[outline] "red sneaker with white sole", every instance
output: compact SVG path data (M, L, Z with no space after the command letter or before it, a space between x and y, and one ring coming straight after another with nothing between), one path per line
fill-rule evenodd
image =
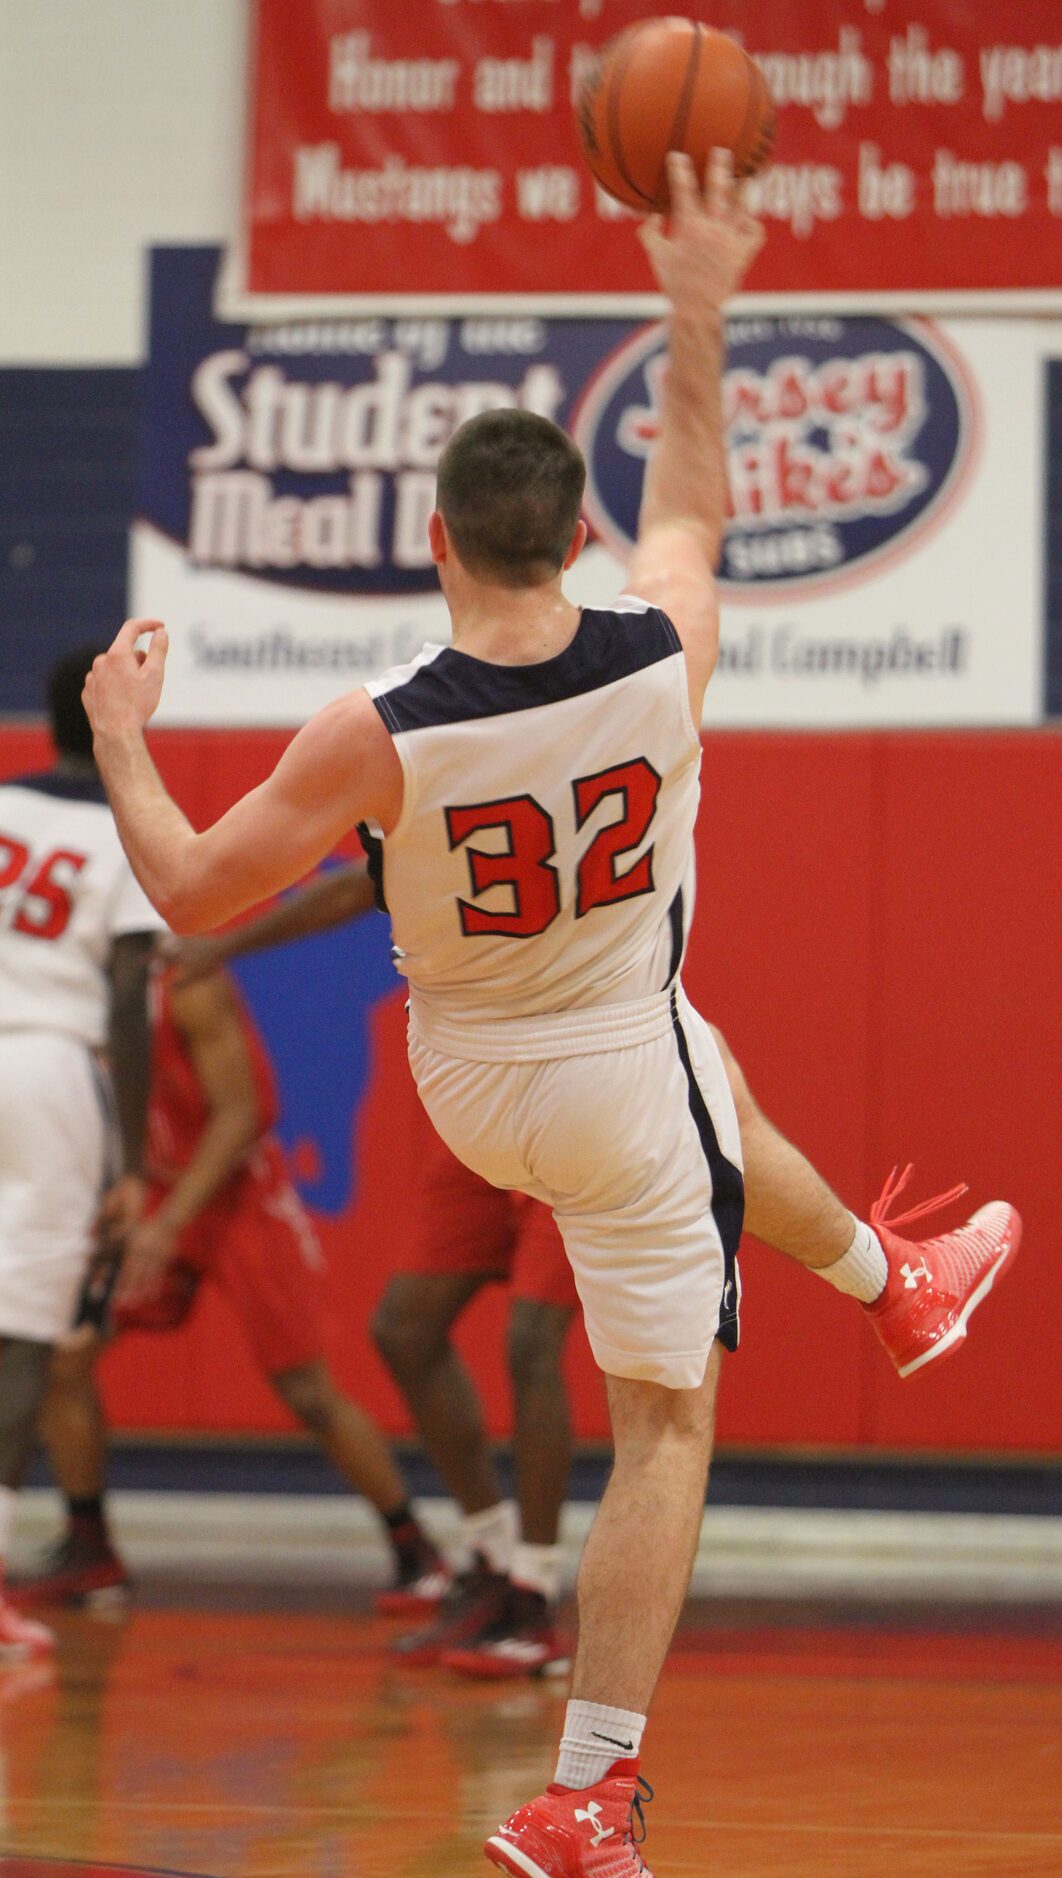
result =
M130 1576L104 1528L84 1528L75 1523L59 1539L22 1570L13 1570L8 1573L7 1587L12 1603L19 1607L36 1604L52 1604L94 1607L127 1602L131 1592Z
M411 1665L427 1666L437 1664L443 1651L460 1645L479 1634L497 1619L504 1607L509 1581L506 1575L493 1572L482 1554L476 1552L471 1567L455 1576L445 1596L436 1609L435 1622L394 1640L389 1649L395 1658Z
M496 1680L567 1675L571 1666L571 1650L557 1637L553 1609L544 1595L514 1583L508 1587L503 1608L495 1621L485 1624L478 1634L442 1650L438 1661L444 1667L473 1678Z
M487 1842L483 1850L488 1861L514 1878L652 1878L637 1848L644 1838L643 1800L652 1799L652 1789L639 1777L637 1759L617 1761L602 1781L586 1790L574 1790L555 1785L516 1812Z
M408 1618L433 1615L447 1597L453 1581L453 1573L440 1558L433 1566L408 1579L402 1578L395 1584L376 1593L373 1599L374 1608L381 1615L396 1616Z
M1021 1219L1013 1207L998 1200L978 1209L964 1226L937 1237L921 1241L906 1240L894 1230L960 1197L968 1189L963 1185L887 1220L888 1210L906 1185L912 1171L909 1165L901 1175L895 1168L869 1216L887 1258L889 1277L881 1298L864 1306L880 1339L902 1378L957 1351L966 1337L969 1317L1007 1270L1020 1247Z
M49 1653L55 1646L54 1634L46 1626L22 1615L0 1593L0 1662L18 1662Z

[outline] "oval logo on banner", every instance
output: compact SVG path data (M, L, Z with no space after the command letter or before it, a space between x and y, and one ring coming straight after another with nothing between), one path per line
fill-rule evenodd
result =
M907 551L930 524L939 520L972 462L977 413L976 394L962 362L932 324L920 321L792 317L734 319L728 323L728 356L723 388L731 501L719 577L729 598L792 596L879 569L885 555ZM658 434L665 358L665 328L655 324L628 339L601 367L581 400L572 428L589 466L585 512L604 545L625 560L633 545L647 456Z

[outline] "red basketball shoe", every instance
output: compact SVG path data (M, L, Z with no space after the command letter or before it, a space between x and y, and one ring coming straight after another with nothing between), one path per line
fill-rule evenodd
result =
M436 1547L415 1518L411 1517L390 1531L390 1540L396 1556L396 1574L393 1584L374 1596L374 1608L381 1614L411 1617L433 1614L448 1592L454 1575Z
M968 1319L1015 1258L1021 1239L1021 1219L1013 1207L997 1200L978 1209L964 1226L925 1241L908 1241L894 1230L960 1197L967 1190L964 1184L886 1221L887 1211L906 1185L913 1168L909 1165L901 1175L895 1168L869 1216L887 1258L889 1276L882 1297L864 1307L902 1378L930 1363L955 1353L965 1339Z
M436 1612L449 1593L453 1580L453 1573L441 1558L436 1557L435 1562L409 1576L400 1570L396 1583L376 1593L373 1599L374 1608L381 1615L405 1617L428 1616Z
M514 1878L652 1878L637 1848L644 1838L643 1800L652 1799L652 1789L638 1775L637 1759L617 1761L603 1780L587 1790L574 1790L552 1784L545 1793L517 1811L487 1842L484 1849L487 1860Z
M479 1634L501 1614L509 1585L507 1575L492 1572L483 1555L477 1552L469 1569L458 1574L438 1607L434 1623L395 1640L390 1646L393 1656L409 1664L424 1666L436 1664L444 1650L454 1647Z
M65 1534L23 1570L9 1572L8 1589L12 1602L18 1606L44 1603L79 1606L101 1606L127 1602L131 1592L131 1579L105 1528L82 1527L75 1521Z
M22 1616L0 1593L0 1662L17 1662L48 1653L54 1648L55 1640L53 1633L44 1625Z
M438 1659L442 1666L471 1677L492 1680L566 1675L571 1667L570 1649L556 1636L553 1609L543 1594L513 1583L507 1587L504 1605L498 1617L466 1640L443 1649Z

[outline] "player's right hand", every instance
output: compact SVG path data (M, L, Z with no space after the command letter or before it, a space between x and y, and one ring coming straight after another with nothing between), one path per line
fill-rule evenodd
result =
M101 1199L93 1225L93 1236L97 1257L107 1260L114 1257L124 1246L143 1215L147 1191L145 1181L137 1174L125 1174L108 1188Z
M746 272L765 241L765 227L745 209L734 178L732 152L715 148L711 153L702 194L694 166L685 154L670 151L667 160L671 208L670 217L652 216L638 230L660 288L676 308L693 311L718 311L739 290Z
M124 623L108 651L95 659L85 682L83 702L95 736L99 738L118 737L143 728L155 711L161 695L168 642L166 630L160 621L148 619L131 619ZM146 633L151 639L146 651L138 650L135 642Z
M133 1231L127 1243L115 1292L116 1301L129 1302L152 1292L160 1281L176 1250L177 1234L161 1210L141 1222Z

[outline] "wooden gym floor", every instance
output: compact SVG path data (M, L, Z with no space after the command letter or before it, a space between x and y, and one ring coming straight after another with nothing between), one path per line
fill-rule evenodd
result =
M68 1860L239 1878L449 1878L488 1871L480 1843L510 1809L550 1780L564 1685L473 1686L440 1671L401 1669L387 1659L394 1626L328 1598L169 1585L146 1587L138 1605L120 1614L62 1614L56 1664L0 1670L0 1873L3 1878L48 1878ZM769 1605L692 1604L661 1688L643 1765L657 1789L646 1852L656 1878L834 1878L1062 1874L1062 1613L1058 1609L974 1610Z

